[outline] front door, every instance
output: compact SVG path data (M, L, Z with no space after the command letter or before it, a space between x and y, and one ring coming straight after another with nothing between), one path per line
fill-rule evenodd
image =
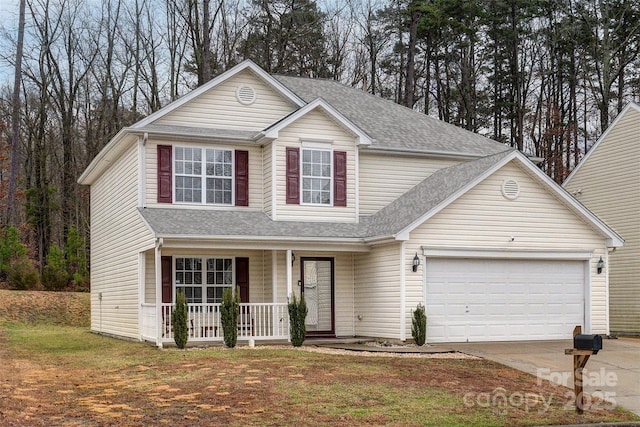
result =
M301 291L304 295L308 310L305 324L306 326L307 336L335 336L334 313L334 258L317 258L303 257L301 260Z

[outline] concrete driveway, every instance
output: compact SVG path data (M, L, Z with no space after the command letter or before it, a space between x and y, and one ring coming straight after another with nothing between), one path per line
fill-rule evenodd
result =
M635 413L640 415L640 339L619 338L621 339L603 339L603 350L590 358L584 371L585 392L595 396L604 397L608 400ZM485 358L569 387L573 390L573 365L572 356L564 355L564 349L574 347L571 340L565 341L503 342L447 344L446 346L461 352Z

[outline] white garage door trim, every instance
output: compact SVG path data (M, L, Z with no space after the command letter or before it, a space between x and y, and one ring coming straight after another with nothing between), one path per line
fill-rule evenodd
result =
M450 258L459 259L466 258L474 260L485 260L489 259L502 260L517 260L537 262L546 261L582 261L583 281L584 286L582 290L584 301L583 313L584 317L584 324L583 326L585 333L589 333L591 329L590 321L591 317L591 282L589 262L592 257L592 253L588 252L560 251L551 251L547 252L535 251L514 251L441 249L427 248L423 247L423 251L425 266L423 269L423 302L427 307L428 289L427 277L429 270L429 262L439 258Z

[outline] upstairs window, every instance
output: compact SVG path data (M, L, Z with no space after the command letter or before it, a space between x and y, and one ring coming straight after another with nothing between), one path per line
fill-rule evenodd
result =
M187 203L223 205L233 205L233 150L187 147L175 147L174 165L175 169L175 201L179 203Z
M327 150L309 149L302 149L302 203L307 204L312 204L331 205L332 171L331 151Z

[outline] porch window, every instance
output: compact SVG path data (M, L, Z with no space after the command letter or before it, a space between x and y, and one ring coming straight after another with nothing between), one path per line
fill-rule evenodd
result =
M189 147L175 147L175 202L223 205L232 205L233 197L233 150Z
M307 149L302 149L302 202L306 204L312 204L331 205L332 171L331 150Z
M181 291L184 293L188 303L193 303L198 304L203 303L203 295L206 295L206 303L220 303L225 288L233 286L233 258L228 258L175 257L175 276L176 292Z

